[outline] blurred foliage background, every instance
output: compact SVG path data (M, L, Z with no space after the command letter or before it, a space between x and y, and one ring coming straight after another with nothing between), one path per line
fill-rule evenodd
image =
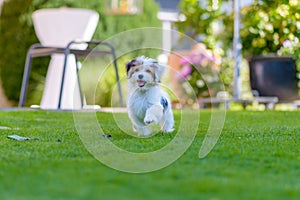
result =
M99 23L93 39L100 40L104 40L109 38L120 32L136 28L149 27L161 27L161 22L157 19L158 5L152 0L143 0L143 12L139 15L107 15L104 11L105 0L10 0L3 3L0 19L0 53L1 57L0 62L0 75L5 92L8 98L16 103L18 101L26 53L31 44L38 42L33 27L31 16L32 12L42 8L75 7L85 8L94 10L98 12L100 16ZM300 4L299 0L253 0L253 3L245 6L241 9L241 39L243 47L242 52L244 57L254 55L277 54L284 44L287 40L294 44L293 51L280 51L295 54L299 52L300 24ZM209 0L205 1L191 0L181 0L180 7L181 12L186 16L187 20L175 23L175 28L199 42L203 43L216 54L222 56L222 61L219 73L227 91L232 92L234 59L233 61L233 21L234 17L232 0ZM49 59L36 59L33 64L29 89L28 104L38 103L42 93L45 76ZM103 106L110 105L112 98L110 94L115 81L111 78L113 71L107 70L108 75L101 81L102 85L97 88L97 96L94 102ZM91 70L93 74L103 73L92 63L96 62L91 60L89 68L83 68L80 73L85 77L89 76ZM89 85L99 82L96 77L86 79L82 85L84 90L92 90ZM133 57L145 53L141 50L135 51L127 58L120 58L118 61L120 66L124 64L129 57ZM244 69L243 81L248 81L248 71ZM161 52L153 51L148 53L155 57ZM133 37L142 37L138 40L143 41L142 35ZM247 65L244 60L243 65Z

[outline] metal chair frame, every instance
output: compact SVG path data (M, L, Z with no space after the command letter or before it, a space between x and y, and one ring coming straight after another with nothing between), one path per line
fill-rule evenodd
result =
M75 59L82 58L89 56L93 57L107 55L112 55L113 59L113 64L115 71L119 97L120 97L119 102L121 107L124 107L123 98L117 64L116 60L116 56L114 46L110 43L102 41L79 41L71 41L65 48L57 47L43 46L40 44L34 44L28 49L24 70L22 84L20 96L19 101L19 107L24 107L25 104L29 80L31 68L31 63L33 58L40 57L50 56L53 54L64 54L65 57L64 62L60 92L58 104L58 109L61 109L61 105L63 89L67 63L68 59L68 55L72 54L75 55ZM76 44L86 44L89 46L83 50L76 49L72 49L72 45ZM80 85L78 70L77 61L76 64L76 69L79 87L82 106L83 108L83 97ZM89 45L101 45L105 46L109 48L109 50L99 50L94 48L90 48Z

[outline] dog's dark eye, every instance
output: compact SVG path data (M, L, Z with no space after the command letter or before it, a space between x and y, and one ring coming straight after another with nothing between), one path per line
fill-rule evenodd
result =
M152 73L151 70L147 69L146 72L148 73Z
M138 72L139 70L140 69L135 69L134 72Z

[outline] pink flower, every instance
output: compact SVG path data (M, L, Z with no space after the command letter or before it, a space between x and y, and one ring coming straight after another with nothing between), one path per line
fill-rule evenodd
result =
M197 53L196 55L195 53L190 55L191 61L191 62L194 66L198 66L202 63L201 62L205 57L205 55L201 53Z
M286 40L283 42L283 46L288 48L292 48L292 42L290 40Z
M190 65L191 63L190 59L188 58L190 57L182 57L180 61L181 65Z
M179 74L179 78L178 76L179 81L184 81L186 78L187 77L192 73L192 66L191 68L190 63L184 65L183 66L179 72L178 72Z

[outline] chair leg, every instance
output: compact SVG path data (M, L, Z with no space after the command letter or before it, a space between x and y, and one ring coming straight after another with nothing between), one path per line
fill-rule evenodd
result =
M119 76L117 63L116 60L116 56L114 48L111 45L111 49L113 58L113 63L115 70L117 83L118 89L119 98L120 98L119 100L121 108L122 107L124 107L123 97L121 87L120 80Z
M30 48L27 54L26 59L23 75L23 77L21 89L19 101L19 107L24 107L26 99L27 90L29 81L31 65L31 61L32 57L31 53L31 49L35 48L33 47L34 48Z
M78 85L80 94L81 108L83 108L84 104L84 96L82 92L81 83L80 85L79 70L78 62L80 61L77 61L77 58L75 54L76 66L76 72Z
M68 58L69 52L70 54L69 45L64 51L64 57L65 55L64 61L63 72L62 74L61 85L58 104L58 109L61 109L62 93L63 95L64 81L65 77L66 69Z

